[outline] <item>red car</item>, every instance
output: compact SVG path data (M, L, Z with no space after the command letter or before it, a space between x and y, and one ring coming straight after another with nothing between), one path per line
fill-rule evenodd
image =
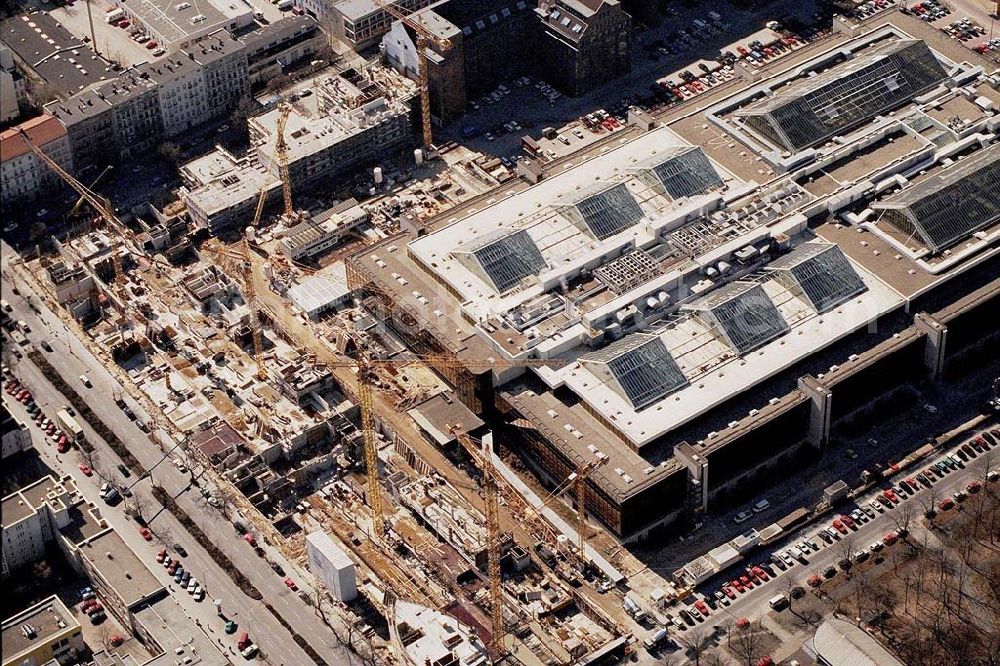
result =
M752 571L755 575L757 577L764 581L769 581L769 576L763 568L759 566L752 567Z
M61 440L57 445L57 452L61 453L65 453L70 449L68 442Z
M894 504L899 504L900 500L899 496L896 494L894 490L890 489L883 490L883 495Z
M966 489L970 494L974 494L979 492L982 488L982 484L979 480L975 480L966 485Z
M836 530L842 534L846 534L848 531L843 522L839 519L835 519L832 523L832 525Z
M938 506L940 510L945 511L949 510L954 507L954 501L949 498L945 498L939 502Z
M153 538L152 532L146 527L141 527L139 532L143 539L150 542Z
M855 521L850 517L845 515L840 515L840 519L844 525L851 529L855 529L856 525Z
M287 587L293 591L295 591L298 589L295 583L290 577L286 577L283 582Z
M753 581L747 576L745 575L740 577L740 581L746 589L753 589L754 585Z
M726 586L722 586L721 591L730 599L735 599L736 595L730 587Z
M695 607L703 617L708 617L709 613L709 609L703 600L697 600L694 604Z
M811 587L818 587L822 584L822 580L818 575L813 575L807 580L807 584Z
M741 582L737 579L733 579L730 583L733 589L740 593L744 592L744 587Z
M156 48L157 48L158 44L155 40L148 41L145 45L147 49L152 50Z
M882 540L885 545L890 546L896 542L898 538L895 533L890 532L885 535Z
M92 469L86 464L80 463L78 466L79 470L86 476L90 477L93 473Z
M160 550L158 554L156 559L157 563L163 563L167 555L167 552L165 548Z

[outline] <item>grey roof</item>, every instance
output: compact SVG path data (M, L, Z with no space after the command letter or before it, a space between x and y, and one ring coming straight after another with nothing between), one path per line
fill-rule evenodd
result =
M687 380L659 337L640 333L622 339L601 350L580 357L581 362L604 381L609 387L628 401L637 411L657 401L670 393L687 384Z
M665 155L651 157L639 164L639 169L658 182L666 194L674 199L701 194L723 185L722 180L701 148L696 146L681 146L670 151Z
M875 209L886 210L885 219L905 232L917 235L924 244L934 252L940 252L977 230L1000 221L1000 144L994 144L923 180L912 184L897 194L873 205Z
M3 22L0 38L16 55L62 96L68 96L101 81L116 76L110 64L94 52L89 45L77 38L46 12L34 12L16 16Z
M897 659L884 648L876 640L854 624L838 618L830 618L820 625L812 641L812 647L818 657L831 666L905 666Z
M783 283L794 288L809 301L812 306L819 314L832 309L854 296L867 290L867 287L841 250L837 245L819 241L810 241L801 245L790 253L772 262L765 268L769 272L775 273Z
M789 330L789 326L770 299L759 284L746 282L732 282L685 306L685 309L697 311L708 326L714 329L740 356L749 353Z
M736 112L752 127L788 150L801 150L859 125L879 114L900 106L939 83L946 75L945 70L926 44L919 40L897 40L840 64L819 75L798 81Z
M484 274L493 284L497 291L502 293L508 291L530 275L536 275L546 267L546 262L532 239L524 229L496 238L486 239L472 250L471 254Z
M643 211L623 183L609 186L600 186L592 193L586 194L572 206L591 234L600 241L623 231L638 222L643 216Z

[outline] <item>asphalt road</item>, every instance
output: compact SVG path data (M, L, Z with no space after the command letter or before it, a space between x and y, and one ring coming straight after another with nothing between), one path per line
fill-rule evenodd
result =
M806 555L807 564L797 562L785 572L773 567L777 575L760 585L741 594L730 605L717 607L701 625L707 628L719 624L729 624L742 616L754 620L769 612L768 600L788 588L789 583L808 589L807 580L813 575L818 575L844 558L848 539L853 551L865 550L870 553L869 546L890 532L898 529L898 523L904 522L900 516L905 505L910 505L909 540L922 541L924 504L933 497L937 501L953 494L974 479L982 480L983 474L980 468L984 454L980 454L963 468L952 472L928 488L921 486L921 490L908 497L901 497L901 502L853 530L829 545L814 535L821 529L829 527L837 515L850 513L856 506L851 503L838 507L838 511L808 526L729 570L727 580L740 575L748 562L768 562L771 553L783 550L806 537L812 537L820 546L820 550ZM930 466L968 440L962 440L946 451L895 477L895 484ZM874 489L857 498L857 506L865 506L882 490ZM995 448L990 454L992 468L996 468L1000 462L1000 449ZM706 595L713 595L720 585L716 583L702 588ZM682 632L674 631L673 635L683 640L690 630ZM893 548L906 547L898 542Z
M95 413L125 442L130 443L133 454L147 468L153 468L154 481L170 492L206 534L219 536L216 543L239 569L245 573L286 622L297 630L328 663L336 665L352 663L356 657L337 642L332 630L325 626L313 609L288 589L262 558L236 534L229 520L210 507L190 484L190 475L179 472L172 464L158 464L164 456L159 446L122 414L111 397L122 388L75 336L35 297L41 316L32 312L23 298L13 294L11 280L4 279L3 296L15 308L12 317L26 321L32 330L27 337L35 344L46 338L54 351L45 356L69 384L73 384ZM190 553L184 562L213 597L223 599L223 610L248 631L273 664L310 664L311 660L263 605L245 596L224 572L170 514L163 511L151 521L152 530L166 536L165 545L181 542ZM51 417L67 400L50 385L26 358L16 365L16 372L34 392L41 408ZM114 469L120 461L110 448L85 423L81 423L88 438L98 450L98 470L112 472L120 481L120 474ZM100 478L87 479L77 470L78 452L63 456L57 468L78 478L85 493L96 499ZM101 508L125 521L120 528L124 536L139 540L137 552L151 554L151 560L162 545L157 542L148 545L138 537L136 526L120 513L124 504L115 509ZM75 378L85 373L94 387L86 389ZM214 610L207 600L197 608L214 616ZM135 488L142 494L148 492L147 481ZM23 284L19 286L22 296L29 292ZM303 580L295 579L301 588L308 590ZM130 404L134 411L141 415L139 406ZM14 256L14 252L5 252L5 258ZM292 569L286 565L286 571L293 576Z

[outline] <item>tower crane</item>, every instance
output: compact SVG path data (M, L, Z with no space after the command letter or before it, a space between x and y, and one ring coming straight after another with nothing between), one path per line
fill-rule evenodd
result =
M285 130L292 106L286 102L282 102L278 108L278 116L276 126L276 136L274 152L274 159L277 163L279 168L279 177L281 181L285 214L289 216L293 213L292 197L288 161L288 148L285 136ZM260 190L251 227L259 227L267 196L267 192L270 181L266 176Z
M428 71L427 49L432 43L442 52L450 50L452 45L450 40L436 35L429 30L422 22L417 20L411 15L401 10L392 4L393 0L375 0L375 4L388 14L414 31L416 38L416 46L418 61L418 81L420 89L421 116L424 147L431 146L433 142Z
M94 208L98 214L115 233L111 234L112 254L115 277L115 282L120 286L124 284L124 275L122 265L121 248L125 238L137 246L134 233L119 220L110 201L105 197L95 193L62 168L56 161L49 156L39 147L33 143L28 135L23 129L19 128L19 133L35 155L62 180Z
M243 284L244 295L249 311L254 360L256 367L256 378L262 381L266 379L267 375L263 357L263 341L260 329L259 316L260 304L257 295L253 277L253 268L251 260L251 250L245 233L243 239L237 244L238 248L218 246L217 241L206 243L203 248L220 257L227 258L236 262L234 273L239 275Z
M585 534L586 525L585 512L586 479L601 466L607 462L608 457L599 457L579 467L576 471L571 473L564 482L558 485L544 500L538 510L548 506L550 502L568 488L572 488L575 495L577 520L576 524L578 540L578 555L583 563L587 562L584 549L586 541Z

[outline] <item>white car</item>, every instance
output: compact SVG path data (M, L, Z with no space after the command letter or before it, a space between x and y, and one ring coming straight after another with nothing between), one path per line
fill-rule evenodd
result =
M92 386L91 382L87 376L82 374L79 377L80 382L86 387L88 388L92 387Z

